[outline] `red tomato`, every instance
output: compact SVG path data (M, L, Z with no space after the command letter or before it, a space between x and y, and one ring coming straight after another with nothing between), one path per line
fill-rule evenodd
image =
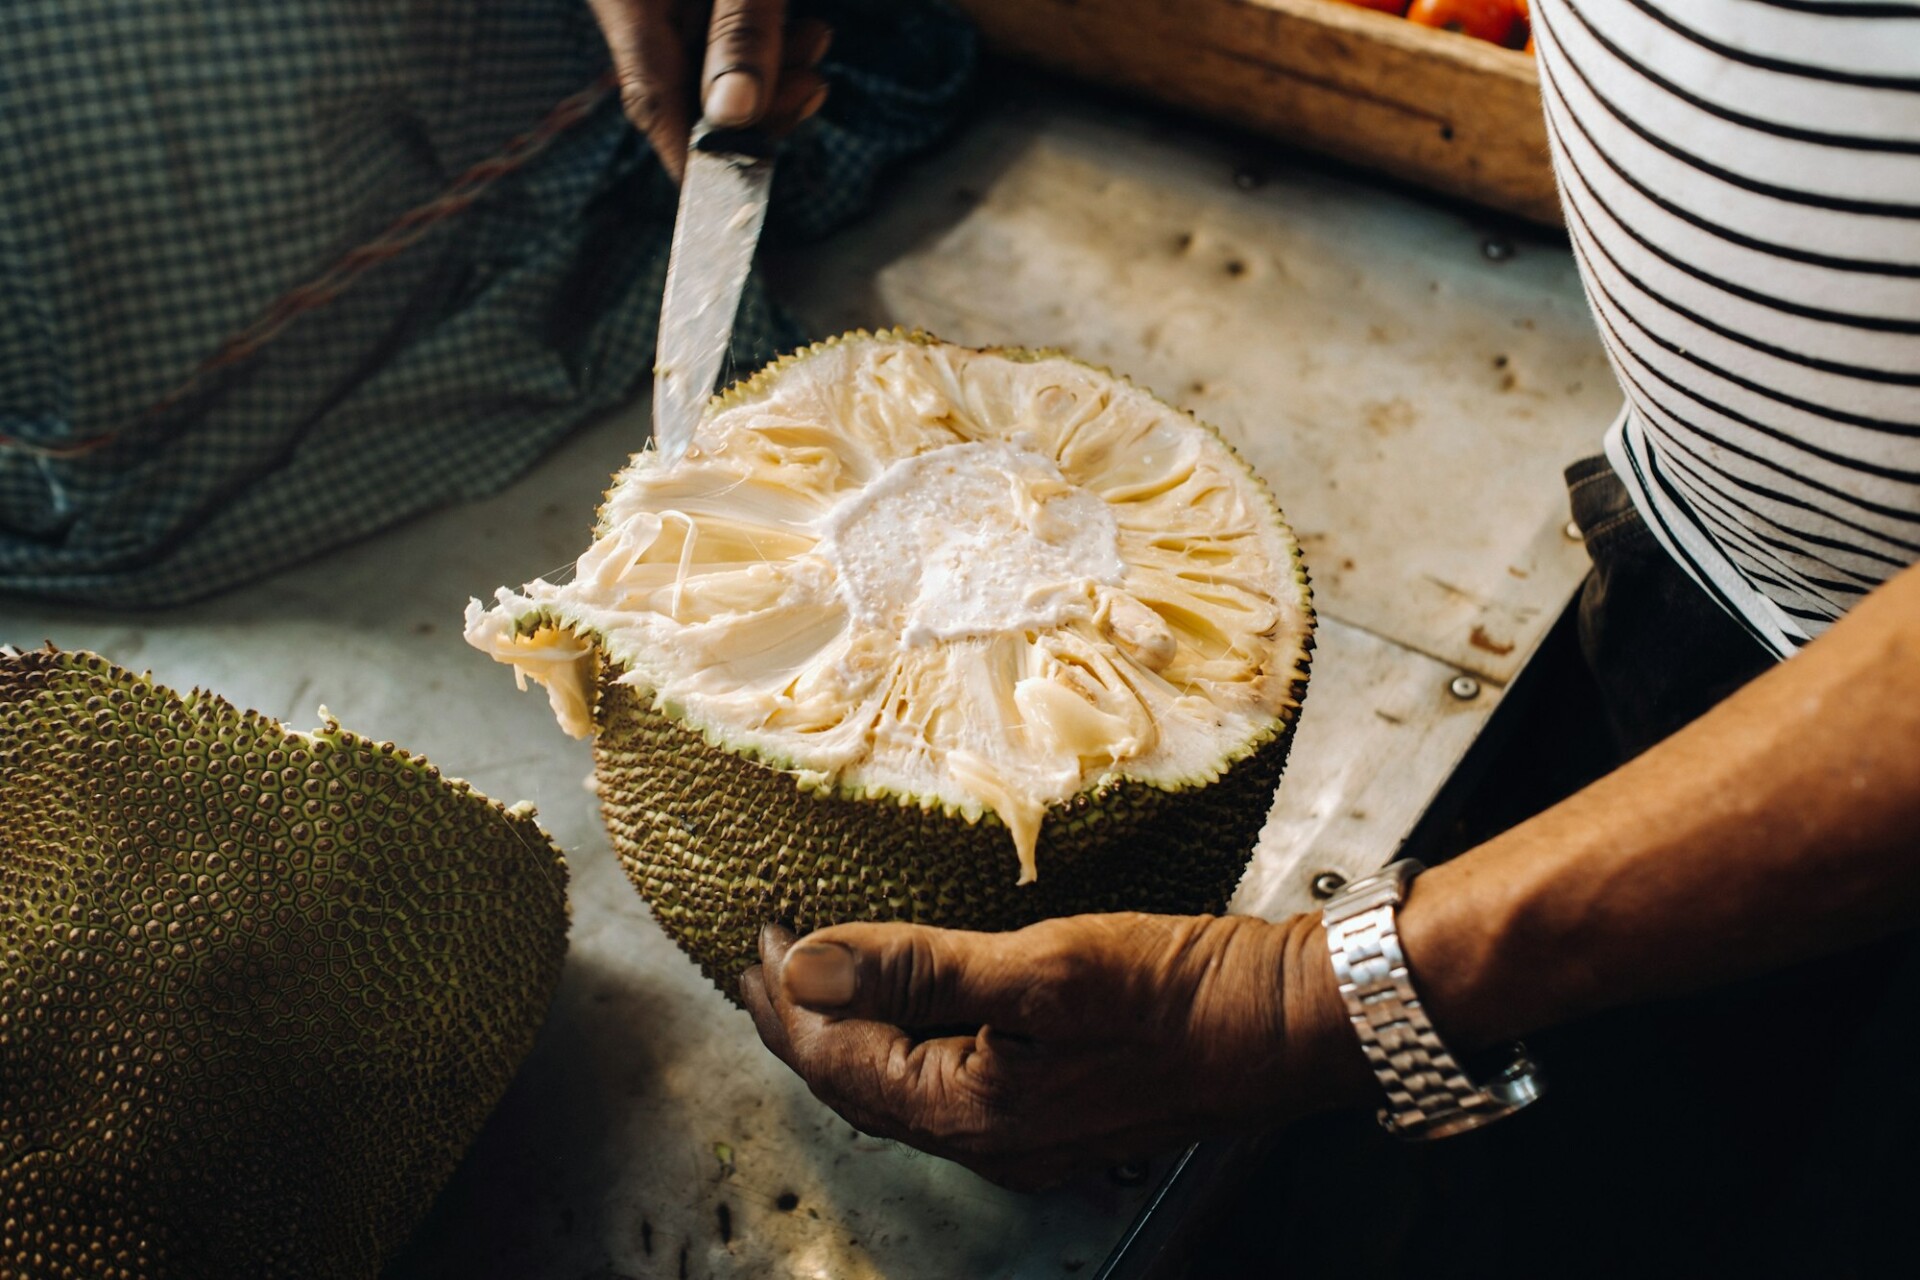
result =
M1512 42L1523 19L1524 5L1518 0L1412 0L1405 15L1412 22L1452 30L1503 45Z

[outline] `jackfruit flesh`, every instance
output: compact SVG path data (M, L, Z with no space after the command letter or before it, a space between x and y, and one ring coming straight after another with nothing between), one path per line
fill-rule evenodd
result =
M1243 865L1271 793L1304 683L1313 620L1296 542L1261 484L1213 431L1116 377L1058 355L966 349L892 332L835 339L773 365L712 403L685 458L670 468L645 451L614 481L591 544L564 584L539 581L468 609L468 641L546 687L562 727L579 736L599 731L599 785L615 842L663 920L678 917L681 938L713 926L709 912L748 899L808 923L830 898L852 916L942 916L914 889L962 843L968 866L945 868L999 904L956 922L995 928L1125 881L1132 851L1111 844L1177 795L1197 795L1254 757L1262 775L1225 851L1198 852L1160 842L1151 856L1190 863L1195 885L1163 909L1217 907ZM1105 859L1077 866L1067 894L1004 900L984 883L1043 884L1104 841ZM865 886L836 899L835 876ZM751 931L733 919L729 949ZM989 834L999 857L971 846Z
M287 1276L370 1278L423 1214L531 1046L557 982L566 943L565 864L525 807L503 808L403 751L354 736L332 721L301 734L200 691L181 697L90 654L0 652L0 1276L50 1277Z

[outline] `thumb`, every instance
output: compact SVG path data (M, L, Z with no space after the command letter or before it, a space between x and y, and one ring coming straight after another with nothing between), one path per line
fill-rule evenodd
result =
M980 933L904 924L850 924L823 929L798 941L787 954L781 977L788 998L800 1006L842 1018L858 1018L910 1028L946 1028L987 1024L1009 1031L1022 1031L1023 999L1031 983L1022 975L1020 934Z

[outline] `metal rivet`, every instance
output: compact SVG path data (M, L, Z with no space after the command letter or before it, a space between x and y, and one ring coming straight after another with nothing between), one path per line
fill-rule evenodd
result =
M1453 678L1449 685L1449 691L1456 698L1462 700L1471 700L1479 695L1481 687L1479 681L1474 677L1467 675L1458 675Z
M1563 528L1563 534L1570 541L1582 541L1582 534L1578 523L1570 520Z
M1502 238L1491 237L1484 240L1481 247L1483 256L1492 262L1502 262L1514 257L1514 247L1510 242Z
M1109 1176L1113 1182L1124 1187L1138 1186L1146 1181L1148 1174L1148 1166L1143 1162L1129 1162L1110 1167Z
M1330 898L1344 887L1346 883L1345 877L1335 871L1323 871L1315 876L1311 883L1311 892L1315 898L1324 900Z

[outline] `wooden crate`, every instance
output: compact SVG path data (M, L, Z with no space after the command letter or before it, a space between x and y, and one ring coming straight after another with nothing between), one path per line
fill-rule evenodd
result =
M1544 223L1560 223L1533 56L1334 0L960 0L995 50L1085 79L1137 92L1424 186Z

